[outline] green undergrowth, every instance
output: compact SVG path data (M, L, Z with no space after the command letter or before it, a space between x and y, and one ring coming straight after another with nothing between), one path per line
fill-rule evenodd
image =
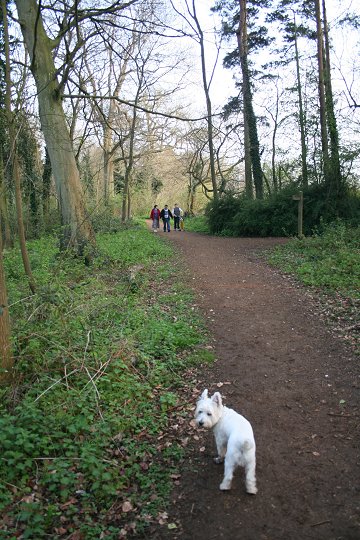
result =
M174 271L172 247L142 227L134 225L113 234L102 233L98 238L99 254L91 268L74 259L60 258L54 238L45 238L29 243L29 253L37 288L36 295L29 295L18 249L5 252L5 264L16 362L12 385L0 387L0 448L0 538L70 538L75 531L79 539L117 538L142 534L146 537L151 525L166 505L178 463L184 451L178 439L170 435L170 427L188 414L179 404L179 393L186 383L186 373L199 363L212 361L212 355L206 348L206 334L195 309L191 307L192 295Z
M200 216L195 216L187 217L185 220L185 230L196 232L202 234L210 234L207 218L203 215L198 215Z
M294 274L306 285L320 288L329 292L340 292L345 295L354 298L360 299L360 227L347 227L343 222L335 222L326 227L321 234L315 234L310 237L305 237L301 239L294 238L284 245L278 247L271 253L269 261L286 272Z
M360 338L359 334L360 318L360 228L351 228L346 226L341 222L337 222L325 227L321 234L315 234L310 237L290 240L287 244L278 247L269 255L269 262L289 274L293 275L313 292L313 297L321 314L331 326L334 332L347 342L352 348L356 354L360 354Z

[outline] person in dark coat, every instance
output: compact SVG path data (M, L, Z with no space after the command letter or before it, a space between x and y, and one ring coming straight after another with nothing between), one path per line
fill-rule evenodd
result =
M162 210L161 209L160 216L163 222L163 228L164 232L170 232L170 219L174 218L173 217L172 213L168 207L166 204Z

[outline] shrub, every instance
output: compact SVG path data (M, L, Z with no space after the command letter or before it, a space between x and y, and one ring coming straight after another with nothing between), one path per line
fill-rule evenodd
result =
M236 197L227 194L216 201L211 201L206 209L206 215L211 233L229 236L291 236L297 234L297 203L292 197L299 192L299 188L293 184L262 200L250 200L244 196ZM353 226L360 222L360 197L356 191L348 188L334 211L335 205L332 206L328 199L326 186L322 185L313 185L303 191L304 197L303 231L307 236L316 228L321 227L338 217L343 219Z

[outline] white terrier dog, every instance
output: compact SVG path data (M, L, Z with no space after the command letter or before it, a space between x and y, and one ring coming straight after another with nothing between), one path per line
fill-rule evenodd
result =
M202 394L197 404L195 415L196 422L199 427L213 428L217 448L218 456L214 459L215 463L222 463L225 457L224 476L223 480L220 486L220 490L230 490L234 472L236 466L241 466L245 468L245 480L247 493L252 494L257 494L255 468L256 470L256 447L252 427L249 421L232 409L223 406L221 395L217 391L210 399L208 396L207 388Z

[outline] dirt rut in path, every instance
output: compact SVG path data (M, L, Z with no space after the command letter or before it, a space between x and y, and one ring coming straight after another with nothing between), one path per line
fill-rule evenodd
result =
M165 236L174 243L190 272L192 284L212 335L218 361L200 375L203 379L200 390L207 386L211 392L220 390L227 404L252 421L257 445L257 475L259 492L255 497L245 494L242 469L237 471L231 492L222 493L219 489L224 467L213 464L215 449L212 433L198 431L199 441L195 440L192 433L188 459L183 467L180 485L173 497L174 503L170 509L170 519L180 521L180 527L172 532L163 530L153 535L159 538L249 540L297 540L314 539L360 540L359 443L359 412L356 394L359 388L358 361L313 313L310 299L301 287L296 287L285 277L261 261L258 252L286 240L268 239L215 238L184 232L171 232Z

